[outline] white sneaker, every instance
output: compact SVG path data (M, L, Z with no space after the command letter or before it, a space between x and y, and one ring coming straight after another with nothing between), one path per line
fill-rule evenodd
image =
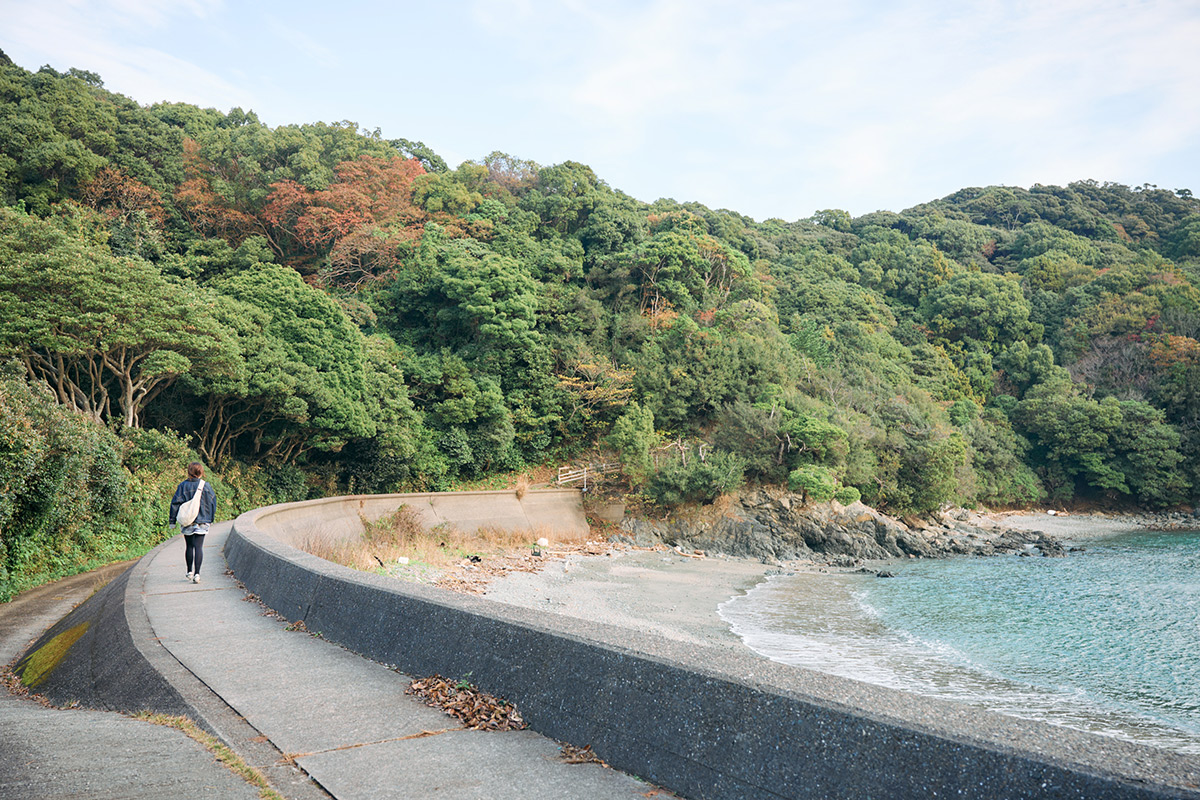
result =
M185 580L190 581L192 581L193 575L193 573L189 571L185 575Z
M200 576L198 573L194 574L193 573L192 579L191 577L192 582L197 584L200 583Z

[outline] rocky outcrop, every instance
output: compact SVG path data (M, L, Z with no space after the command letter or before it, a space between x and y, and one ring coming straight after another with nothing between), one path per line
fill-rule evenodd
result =
M1141 526L1149 530L1166 531L1188 531L1200 529L1200 506L1189 512L1175 511L1150 514L1144 514L1140 520Z
M626 519L613 540L640 546L666 545L683 549L758 559L766 563L807 560L838 566L853 566L862 561L909 557L934 558L958 554L971 555L993 555L1005 553L1027 553L1031 555L1060 556L1066 553L1061 544L1044 533L970 525L970 514L960 509L902 521L886 516L859 502L846 507L835 502L804 505L799 496L781 491L762 490L745 495L721 517L709 520L664 520Z

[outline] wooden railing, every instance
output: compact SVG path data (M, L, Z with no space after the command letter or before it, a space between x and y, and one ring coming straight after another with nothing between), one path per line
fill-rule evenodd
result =
M568 466L560 467L558 471L557 485L562 486L582 482L582 489L586 491L588 487L589 477L618 471L620 465L615 462L605 462L581 467Z

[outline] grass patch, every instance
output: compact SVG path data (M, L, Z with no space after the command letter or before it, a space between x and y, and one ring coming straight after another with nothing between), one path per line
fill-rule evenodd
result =
M122 548L108 553L96 554L84 560L72 563L63 563L33 572L10 574L8 581L0 585L0 603L6 603L22 592L69 577L98 569L113 563L131 562L146 554L162 542L153 542Z
M517 471L495 473L475 479L457 481L443 490L448 491L475 491L511 489L520 490L522 485L526 488L537 486L554 487L557 474L556 467L542 465Z
M93 580L87 600L90 599L111 583L114 578L110 576L103 578L98 578Z
M188 718L144 711L133 715L134 718L154 724L174 728L182 732L208 749L222 765L258 789L261 800L286 800L283 795L273 789L262 774L256 769L247 764L241 757L213 736L207 733Z

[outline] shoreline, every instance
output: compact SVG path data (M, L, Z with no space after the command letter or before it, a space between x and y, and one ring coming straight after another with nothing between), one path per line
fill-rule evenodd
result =
M532 610L623 627L685 643L715 645L749 650L716 612L720 605L749 591L773 574L778 574L778 568L751 559L720 556L693 558L668 550L615 549L605 555L572 554L547 564L541 571L513 573L492 580L483 595L486 599Z
M289 618L302 616L307 626L344 647L416 674L468 675L518 706L548 734L564 741L604 742L603 756L642 775L660 767L675 770L660 783L674 787L677 778L696 791L749 778L747 796L775 787L795 786L794 795L812 794L813 781L828 781L821 794L870 794L900 786L904 795L927 795L931 786L970 794L993 782L1023 796L1045 795L1048 779L1077 798L1127 797L1133 780L1151 787L1137 795L1199 796L1194 760L1117 741L1091 737L852 680L772 662L741 647L693 645L629 629L418 586L401 587L382 575L358 577L345 568L298 554L285 544L306 519L258 510L239 518L225 556L246 587ZM728 560L696 560L698 568L730 566ZM1004 563L1052 565L1060 560L1018 559ZM743 586L762 576L764 565L755 563ZM407 620L380 634L378 620ZM664 568L689 566L671 556ZM704 573L684 581L712 583ZM353 514L358 497L342 501ZM614 555L608 563L631 563ZM274 524L260 530L259 518Z
M1028 531L1041 531L1066 544L1075 544L1086 541L1140 531L1159 530L1162 523L1160 517L1141 514L1078 513L1057 512L1053 515L1044 512L996 512L977 516L981 520L1000 528ZM1196 519L1196 527L1200 528L1200 519Z
M808 559L780 564L728 556L690 557L671 550L638 549L616 550L606 555L574 554L541 572L510 575L495 580L483 596L493 601L588 622L602 623L687 644L718 646L740 657L756 658L836 678L889 688L915 697L929 697L1119 739L1185 755L1197 752L1195 743L1164 722L1158 729L1137 714L1099 703L1061 706L1063 699L1052 692L1028 694L1018 679L957 670L953 663L924 663L929 656L901 649L899 658L918 656L919 672L892 672L894 654L885 643L877 653L865 644L868 640L891 641L887 631L856 614L852 594L861 581L892 577L889 569L946 560L1036 557L1036 550L987 556L954 555L943 558L867 560L853 566L839 566ZM1154 519L1139 515L1049 514L1039 513L974 514L967 524L1046 534L1060 542L1067 559L1109 539L1139 532L1161 531ZM794 650L772 651L784 630L763 634L761 608L747 616L738 599L782 577L787 577L783 609L793 634L813 648L813 659L793 660ZM851 631L848 650L821 637L830 629ZM919 674L918 686L904 681ZM1176 530L1200 530L1199 519L1194 526ZM1012 697L1018 697L1024 705L1012 706Z
M492 579L482 595L489 600L542 612L614 625L686 643L721 645L752 652L719 614L719 607L778 574L872 572L897 563L896 559L868 560L855 567L837 567L810 560L770 564L749 558L721 555L693 558L669 549L615 548L602 555L575 553L549 562L538 572L515 572ZM1040 531L1071 547L1097 539L1151 529L1157 518L1145 515L1077 514L1034 512L995 512L970 515L970 524L1009 530ZM956 558L1000 558L996 556L949 556Z

